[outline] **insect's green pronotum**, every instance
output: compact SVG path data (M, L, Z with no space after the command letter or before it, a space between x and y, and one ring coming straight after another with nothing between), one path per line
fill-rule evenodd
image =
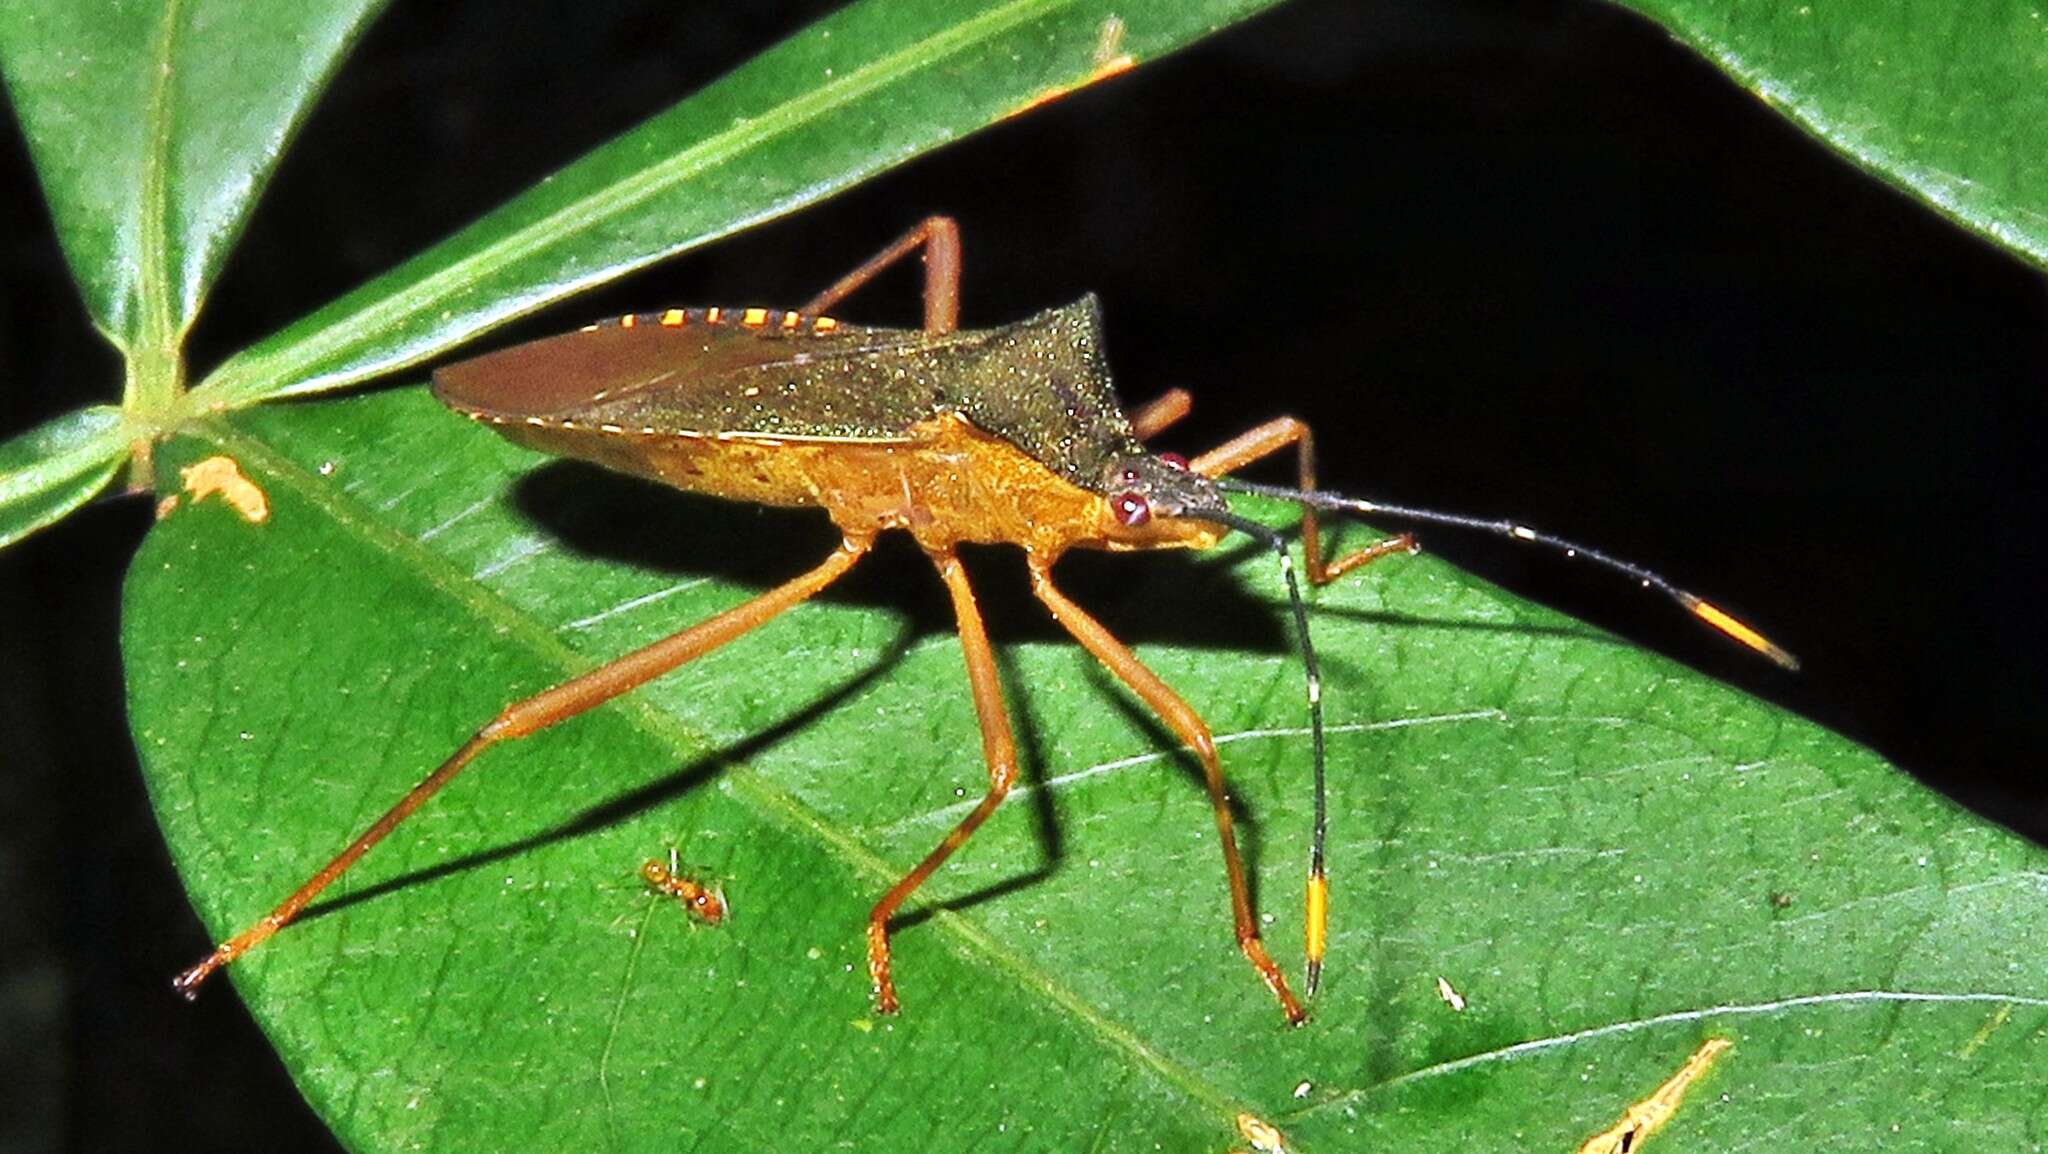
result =
M1670 596L1701 621L1788 668L1791 656L1730 615L1643 568L1520 526L1318 493L1310 429L1291 417L1276 418L1192 459L1149 451L1143 443L1188 412L1189 397L1176 389L1127 416L1112 391L1093 297L998 329L958 329L960 240L953 220L932 217L796 311L708 308L635 315L455 364L435 373L435 393L445 404L520 443L697 492L765 504L823 507L843 534L841 546L812 570L733 608L503 710L278 907L175 980L189 997L210 974L271 936L487 747L567 720L738 637L820 592L856 564L882 531L907 530L933 562L953 601L990 782L981 802L873 906L866 928L877 1009L897 1011L887 928L898 907L994 812L1017 778L1016 749L990 642L956 548L961 542L1014 544L1024 550L1033 592L1068 633L1147 704L1201 761L1222 848L1237 943L1294 1024L1307 1014L1257 933L1217 749L1201 716L1112 633L1056 588L1051 568L1067 549L1140 550L1211 547L1236 530L1273 548L1285 573L1307 678L1315 785L1315 824L1306 901L1307 995L1316 992L1326 938L1324 759L1319 682L1304 609L1282 536L1230 511L1228 492L1258 493L1299 503L1305 571L1319 585L1371 560L1415 548L1405 534L1329 561L1322 556L1316 509L1479 529L1590 560ZM924 327L913 331L847 325L824 313L884 269L921 248L925 256ZM1296 489L1235 481L1229 474L1292 448L1297 458Z

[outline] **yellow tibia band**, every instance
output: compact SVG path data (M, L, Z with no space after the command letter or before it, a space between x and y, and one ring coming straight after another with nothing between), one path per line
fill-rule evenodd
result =
M1328 886L1326 876L1314 873L1308 879L1306 895L1306 918L1305 937L1306 955L1310 962L1318 962L1323 958L1326 946L1328 907Z

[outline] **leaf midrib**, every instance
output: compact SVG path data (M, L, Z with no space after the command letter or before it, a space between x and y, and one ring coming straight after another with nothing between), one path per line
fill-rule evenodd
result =
M258 472L283 483L346 529L389 555L434 590L498 628L507 642L527 646L533 655L572 676L594 667L592 659L565 644L540 622L436 553L392 527L257 436L215 417L191 426L191 432L239 460L245 473ZM961 958L1011 975L1022 989L1064 1014L1099 1044L1137 1059L1193 1100L1203 1103L1227 1123L1251 1108L1188 1067L1157 1051L1129 1027L1108 1017L957 911L936 908L931 922L951 936L951 948ZM886 888L906 873L810 806L768 780L746 760L721 758L721 775L731 793L775 825L807 835L850 868ZM645 734L684 755L711 751L718 743L652 703L644 694L630 693L605 705L631 720Z
M172 96L173 56L180 26L182 0L166 0L148 66L154 71L145 116L145 149L139 190L142 203L139 212L138 258L143 331L143 346L164 349L179 340L180 328L173 314L170 262L168 161L172 131L170 104Z

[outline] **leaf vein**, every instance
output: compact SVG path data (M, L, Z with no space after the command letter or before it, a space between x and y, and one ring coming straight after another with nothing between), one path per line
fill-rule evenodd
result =
M1631 1019L1518 1043L1427 1066L1327 1099L1292 1116L1294 1120L1320 1113L1402 1085L1456 1073L1494 1062L1509 1061L1586 1041L1627 1034L1656 1027L1726 1017L1754 1016L1817 1006L1868 1005L1889 1010L1908 1004L1989 1004L2048 1009L2048 997L1981 991L1943 992L1907 991L1878 989L1809 994L1756 1003L1732 1003Z
M1049 791L1129 768L1178 756L1182 748L1175 746L1126 756L1046 778L1042 783L1021 782L1011 789L1011 799L1025 798L1040 790ZM1332 736L1359 733L1390 731L1419 726L1482 721L1505 722L1506 714L1495 708L1327 726L1325 733ZM906 816L878 828L877 833L887 833L943 820L956 821L979 804L977 798ZM1235 731L1213 735L1217 746L1252 740L1308 737L1311 731L1304 726Z

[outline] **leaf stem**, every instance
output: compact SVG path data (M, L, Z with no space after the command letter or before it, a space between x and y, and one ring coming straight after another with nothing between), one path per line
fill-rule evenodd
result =
M132 432L127 490L133 492L154 488L152 453L154 440L177 424L185 401L184 362L177 335L152 332L128 353L122 408Z

